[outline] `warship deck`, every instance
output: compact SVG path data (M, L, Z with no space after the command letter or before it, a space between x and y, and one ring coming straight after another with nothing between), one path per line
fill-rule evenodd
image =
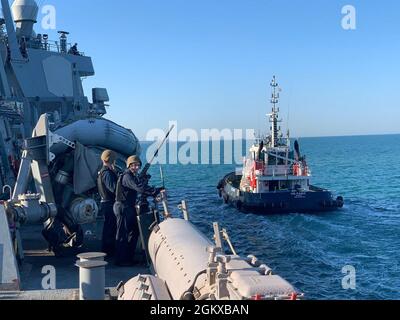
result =
M26 226L21 229L25 258L23 263L19 270L20 272L21 292L0 292L0 300L4 299L43 300L72 300L79 299L79 269L75 265L77 258L75 254L86 252L99 252L101 248L101 233L103 222L99 220L94 227L92 224L94 232L88 237L83 247L77 252L72 253L65 257L55 257L54 254L47 250L47 243L41 235L42 226ZM106 299L114 299L116 295L115 287L122 281L126 281L139 274L149 273L147 266L143 263L130 267L119 267L114 265L112 258L106 258L107 264L105 272ZM45 267L54 267L56 279L54 290L43 290L42 281L46 282L45 278L49 271Z

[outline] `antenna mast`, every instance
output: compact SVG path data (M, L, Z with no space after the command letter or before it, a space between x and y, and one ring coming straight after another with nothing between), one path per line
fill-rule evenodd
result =
M279 135L279 130L278 123L282 121L280 120L279 119L279 109L277 106L280 97L278 92L279 90L277 81L276 83L276 78L274 75L270 85L272 88L271 105L272 103L272 113L268 116L270 116L269 122L272 124L271 129L271 146L273 147L277 147L278 143Z

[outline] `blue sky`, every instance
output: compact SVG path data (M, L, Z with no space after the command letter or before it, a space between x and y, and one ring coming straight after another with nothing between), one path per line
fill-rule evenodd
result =
M270 80L275 73L283 90L281 102L282 115L286 120L289 109L292 136L319 136L400 133L399 83L400 67L400 5L399 1L311 0L138 0L102 1L86 0L38 0L39 5L52 4L57 8L57 30L64 29L70 32L70 42L78 42L80 49L93 58L96 76L84 80L87 95L91 95L91 87L107 87L111 100L108 118L130 128L142 139L151 128L167 128L169 120L177 120L179 129L188 128L254 128L258 130L267 128L265 114L269 112ZM341 26L341 8L349 3L356 8L357 30L345 31ZM48 32L51 39L57 39L56 32Z

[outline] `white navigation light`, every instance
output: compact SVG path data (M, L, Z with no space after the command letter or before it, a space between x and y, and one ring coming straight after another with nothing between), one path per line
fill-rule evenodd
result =
M38 12L39 8L35 0L15 0L12 5L11 8L14 20L15 24L16 22L17 36L20 38L24 37L28 39L32 37L33 31L33 26L37 21Z

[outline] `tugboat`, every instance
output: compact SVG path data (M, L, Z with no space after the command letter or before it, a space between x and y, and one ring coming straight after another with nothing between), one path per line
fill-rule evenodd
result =
M343 197L339 196L335 199L330 191L322 188L311 185L311 171L306 161L306 157L301 155L297 139L292 150L289 129L285 138L281 132L278 103L280 98L279 93L280 89L274 75L271 83L272 91L271 103L272 107L272 113L267 115L271 126L269 135L265 137L258 137L250 149L249 156L244 161L243 168L240 173L234 172L227 175L218 183L219 196L228 204L232 205L242 212L249 212L261 214L292 213L307 213L332 211L343 207L344 203Z

